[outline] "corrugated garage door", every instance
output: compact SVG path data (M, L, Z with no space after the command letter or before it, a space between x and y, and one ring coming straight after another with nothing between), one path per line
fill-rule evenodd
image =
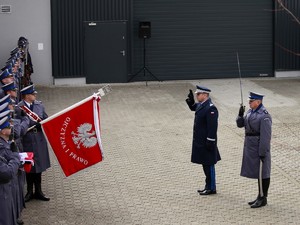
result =
M133 55L134 69L133 73L139 69L143 63L143 44L142 40L138 38L138 27L139 21L150 21L152 29L152 37L146 41L147 57L147 66L156 76L163 80L238 77L236 54L237 50L239 52L242 74L246 77L273 76L273 7L274 1L270 0L251 0L246 1L238 0L211 0L207 1L199 0L135 0L133 3L133 22L134 30ZM151 76L144 78L151 79Z

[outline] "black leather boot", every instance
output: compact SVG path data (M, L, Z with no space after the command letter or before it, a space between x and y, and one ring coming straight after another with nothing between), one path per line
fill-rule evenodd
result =
M37 173L39 174L36 174L35 181L34 179L35 189L34 198L40 200L44 201L48 201L51 199L47 197L46 197L42 191L41 186L41 173Z
M27 188L27 192L25 196L24 201L27 202L31 200L32 198L33 200L33 179L34 181L33 174L31 173L27 173L26 176Z
M40 200L44 201L48 201L51 199L47 197L46 197L42 191L40 190L42 189L37 189L34 194L34 198Z
M33 200L33 191L31 190L30 192L29 190L25 196L24 201L27 202L29 202L32 198Z
M251 205L255 203L258 199L260 195L258 195L256 199L247 203L250 205Z
M254 204L251 205L251 208L257 208L262 207L266 205L267 205L267 199L264 195L263 197L259 197Z
M19 225L23 225L24 223L22 219L18 218L17 220L17 224Z

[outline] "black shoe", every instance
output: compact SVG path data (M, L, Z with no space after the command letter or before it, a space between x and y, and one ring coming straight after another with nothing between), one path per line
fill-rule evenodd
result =
M24 201L27 202L29 202L32 198L33 200L33 192L27 192L27 194L25 196Z
M256 199L252 201L248 202L248 203L250 206L256 202L259 198L261 196L258 195Z
M216 190L205 190L201 192L198 193L201 195L207 195L216 194L217 193Z
M48 201L51 199L47 197L41 192L37 192L34 194L34 198L40 200L44 201Z
M18 218L17 220L17 224L19 225L23 225L24 223L22 219Z
M251 208L257 208L262 207L266 205L267 205L267 198L265 197L259 197L255 202L255 203L251 205Z
M207 189L202 189L201 191L200 189L196 191L199 193L199 194Z

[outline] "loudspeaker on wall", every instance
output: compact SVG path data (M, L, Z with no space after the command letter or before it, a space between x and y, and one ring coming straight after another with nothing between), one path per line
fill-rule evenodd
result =
M149 39L151 36L151 22L147 21L141 21L143 22L139 22L139 38Z

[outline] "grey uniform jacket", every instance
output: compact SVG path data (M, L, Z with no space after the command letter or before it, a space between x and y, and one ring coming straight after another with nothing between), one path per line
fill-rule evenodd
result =
M15 140L17 147L18 145L19 152L23 152L22 139L22 137L26 134L27 130L29 127L30 121L28 117L24 117L21 119L16 118L12 119L13 123L14 140Z
M48 168L50 167L50 159L48 149L47 142L43 133L41 129L35 130L37 129L32 129L34 130L29 131L24 135L22 139L23 149L24 152L33 152L34 154L34 159L35 163L31 171L33 173L40 173L44 171ZM48 116L45 111L45 109L43 105L40 101L35 101L33 105L33 109L32 111L36 113L42 120L47 118ZM36 124L34 121L30 120L30 122L29 127L30 127ZM25 105L27 104L23 101L19 102L18 106Z
M259 174L260 156L264 156L263 170L262 179L270 178L271 168L271 156L270 152L271 132L272 120L271 116L262 104L256 111L249 110L244 117L238 117L236 121L238 127L245 127L245 139L244 144L242 164L241 171L241 176L252 178L259 178Z
M18 171L17 181L17 185L15 185L15 189L16 195L13 197L15 197L17 217L20 217L22 211L25 207L24 196L24 192L25 178L26 174L22 167ZM13 124L14 140L18 148L19 152L23 152L22 138L27 131L27 130L29 126L29 118L24 116L23 121L20 119L14 118L13 120Z
M16 211L14 205L14 201L12 189L12 180L16 179L17 173L20 163L18 153L14 153L9 150L7 144L3 144L4 140L3 141L1 137L0 144L0 206L1 212L0 221L0 225L17 224L16 221L17 216Z

